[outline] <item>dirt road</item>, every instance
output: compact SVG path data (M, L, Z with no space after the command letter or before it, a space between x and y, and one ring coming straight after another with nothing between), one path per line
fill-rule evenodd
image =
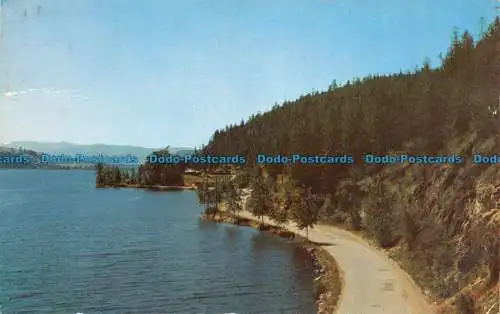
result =
M386 256L383 252L372 247L362 239L349 232L333 227L321 225L309 230L309 239L316 242L329 243L324 248L336 259L342 271L344 284L337 313L342 314L376 314L380 313L397 314L428 314L433 313L431 306L427 303L419 288L415 285L408 275L393 261ZM292 224L287 224L285 228L305 236L305 231L300 231ZM256 219L249 211L244 211L239 214L245 218ZM265 223L274 224L270 220L266 219Z

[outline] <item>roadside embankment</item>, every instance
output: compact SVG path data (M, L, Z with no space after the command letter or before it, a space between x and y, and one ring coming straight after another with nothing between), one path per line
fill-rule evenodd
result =
M302 247L308 251L313 261L313 276L316 300L318 307L318 314L326 313L330 314L335 312L341 295L342 285L342 277L338 266L333 256L326 251L322 246L322 244L310 241L300 235L290 231L285 228L267 222L263 224L253 217L245 217L238 215L233 216L232 214L225 211L219 211L211 215L202 214L201 219L211 220L217 222L234 224L240 226L246 226L255 228L259 230L269 232L286 239Z

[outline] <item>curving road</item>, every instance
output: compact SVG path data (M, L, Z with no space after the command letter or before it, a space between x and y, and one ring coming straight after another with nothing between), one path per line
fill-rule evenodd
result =
M365 241L349 232L330 226L320 225L309 230L309 239L315 242L329 243L330 245L324 247L336 260L343 274L343 282L342 293L337 313L342 314L377 314L381 313L396 314L429 314L434 312L428 303L418 287L412 280L396 263L386 256L383 252L372 247ZM293 223L284 226L291 231L302 235L306 232L300 231ZM250 219L257 218L247 211L243 211L240 215ZM269 219L265 219L266 223L273 224ZM245 202L247 193L243 196Z

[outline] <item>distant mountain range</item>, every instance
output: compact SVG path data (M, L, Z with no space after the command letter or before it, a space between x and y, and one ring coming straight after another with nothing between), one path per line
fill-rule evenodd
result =
M40 154L32 150L4 147L0 146L0 169L7 168L12 168L19 169L23 168L46 169L65 169L69 165L42 164L40 158ZM6 159L11 160L6 162ZM13 158L15 161L13 162Z
M101 154L111 156L125 156L129 154L136 156L141 162L150 154L154 151L160 150L164 148L149 148L137 146L125 145L117 145L99 144L83 145L66 142L49 142L27 141L15 141L2 146L12 148L21 148L31 150L39 153L58 154L77 155L75 154L96 155ZM184 155L193 153L194 149L187 147L170 147L170 152L175 154Z

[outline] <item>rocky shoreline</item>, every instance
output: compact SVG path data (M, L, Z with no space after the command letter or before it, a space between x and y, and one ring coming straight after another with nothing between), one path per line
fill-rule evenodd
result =
M252 227L262 231L267 231L286 239L303 248L310 254L313 264L313 276L315 295L318 311L321 314L330 314L335 312L341 293L342 282L339 268L333 257L319 244L309 241L303 237L287 230L283 227L262 223L258 221L238 216L233 217L229 212L219 211L212 215L202 214L201 219L224 223L228 223L236 225Z

